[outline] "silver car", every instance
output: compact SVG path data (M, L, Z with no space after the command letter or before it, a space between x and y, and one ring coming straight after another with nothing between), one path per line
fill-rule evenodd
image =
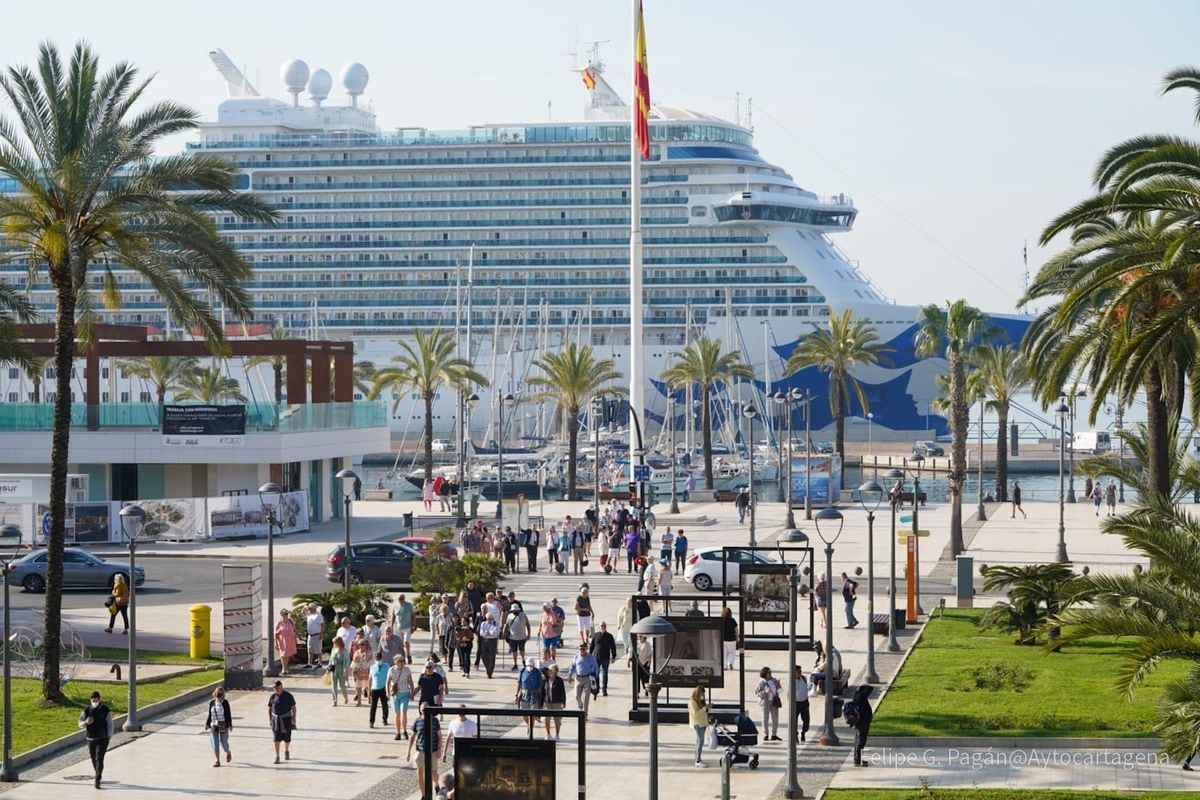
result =
M66 548L63 555L63 588L99 588L110 589L114 582L114 576L120 574L129 582L129 563L106 561L85 550L77 548ZM10 581L30 592L44 592L47 585L46 576L48 553L45 549L34 552L12 563ZM139 566L136 575L136 585L141 586L145 581L145 569Z

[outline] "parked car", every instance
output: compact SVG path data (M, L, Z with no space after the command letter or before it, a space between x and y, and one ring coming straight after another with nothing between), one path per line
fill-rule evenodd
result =
M913 455L920 455L924 457L941 456L945 456L945 449L933 441L916 441L913 447Z
M835 449L832 443L828 441L818 441L815 445L815 451L819 454L834 454Z
M721 588L723 569L731 584L735 585L739 582L741 564L777 563L775 559L753 551L741 550L730 551L730 559L723 568L724 551L722 547L709 547L696 550L687 560L684 573L684 580L692 584L698 591L707 591L714 588Z
M395 543L403 545L412 549L422 556L429 556L430 547L434 543L434 539L430 537L416 537L404 536L393 540ZM458 559L458 552L456 546L451 542L445 542L443 546L442 552L438 557L449 559Z
M433 452L451 452L455 449L452 441L448 439L433 439L431 446Z
M404 545L383 541L373 541L352 544L349 567L352 583L376 583L388 587L411 587L411 578L414 561L421 556L417 551ZM344 546L338 545L328 556L326 571L327 579L332 583L343 584L345 565Z
M120 573L129 583L129 563L107 561L85 550L77 548L65 548L63 556L63 586L69 588L111 588L114 582L114 576ZM47 585L46 576L48 552L43 549L31 553L13 562L9 580L30 592L44 592ZM136 569L136 586L142 586L145 581L145 569L139 565Z

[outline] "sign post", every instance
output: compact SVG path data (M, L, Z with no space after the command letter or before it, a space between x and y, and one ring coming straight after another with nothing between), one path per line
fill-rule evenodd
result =
M906 579L907 593L906 623L917 623L917 613L915 581L917 568L916 549L918 538L910 535L906 537L907 567Z

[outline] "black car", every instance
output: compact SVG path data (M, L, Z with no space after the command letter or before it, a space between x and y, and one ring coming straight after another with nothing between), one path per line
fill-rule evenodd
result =
M925 457L940 457L945 455L944 449L934 441L918 441L913 444L913 456L919 455Z
M388 587L411 587L411 578L414 561L422 556L407 546L385 541L373 541L352 544L349 568L352 583L376 583ZM344 584L345 559L343 546L339 545L333 549L328 558L326 572L327 579L332 583Z

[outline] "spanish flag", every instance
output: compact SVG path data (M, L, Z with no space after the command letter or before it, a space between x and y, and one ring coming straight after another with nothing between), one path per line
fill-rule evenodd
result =
M650 96L642 1L639 0L638 5L634 71L635 77L634 130L641 157L650 159L650 137L648 124L650 109Z
M590 70L590 68L585 68L581 73L583 82L585 86L589 91L594 89L596 83L595 79Z

